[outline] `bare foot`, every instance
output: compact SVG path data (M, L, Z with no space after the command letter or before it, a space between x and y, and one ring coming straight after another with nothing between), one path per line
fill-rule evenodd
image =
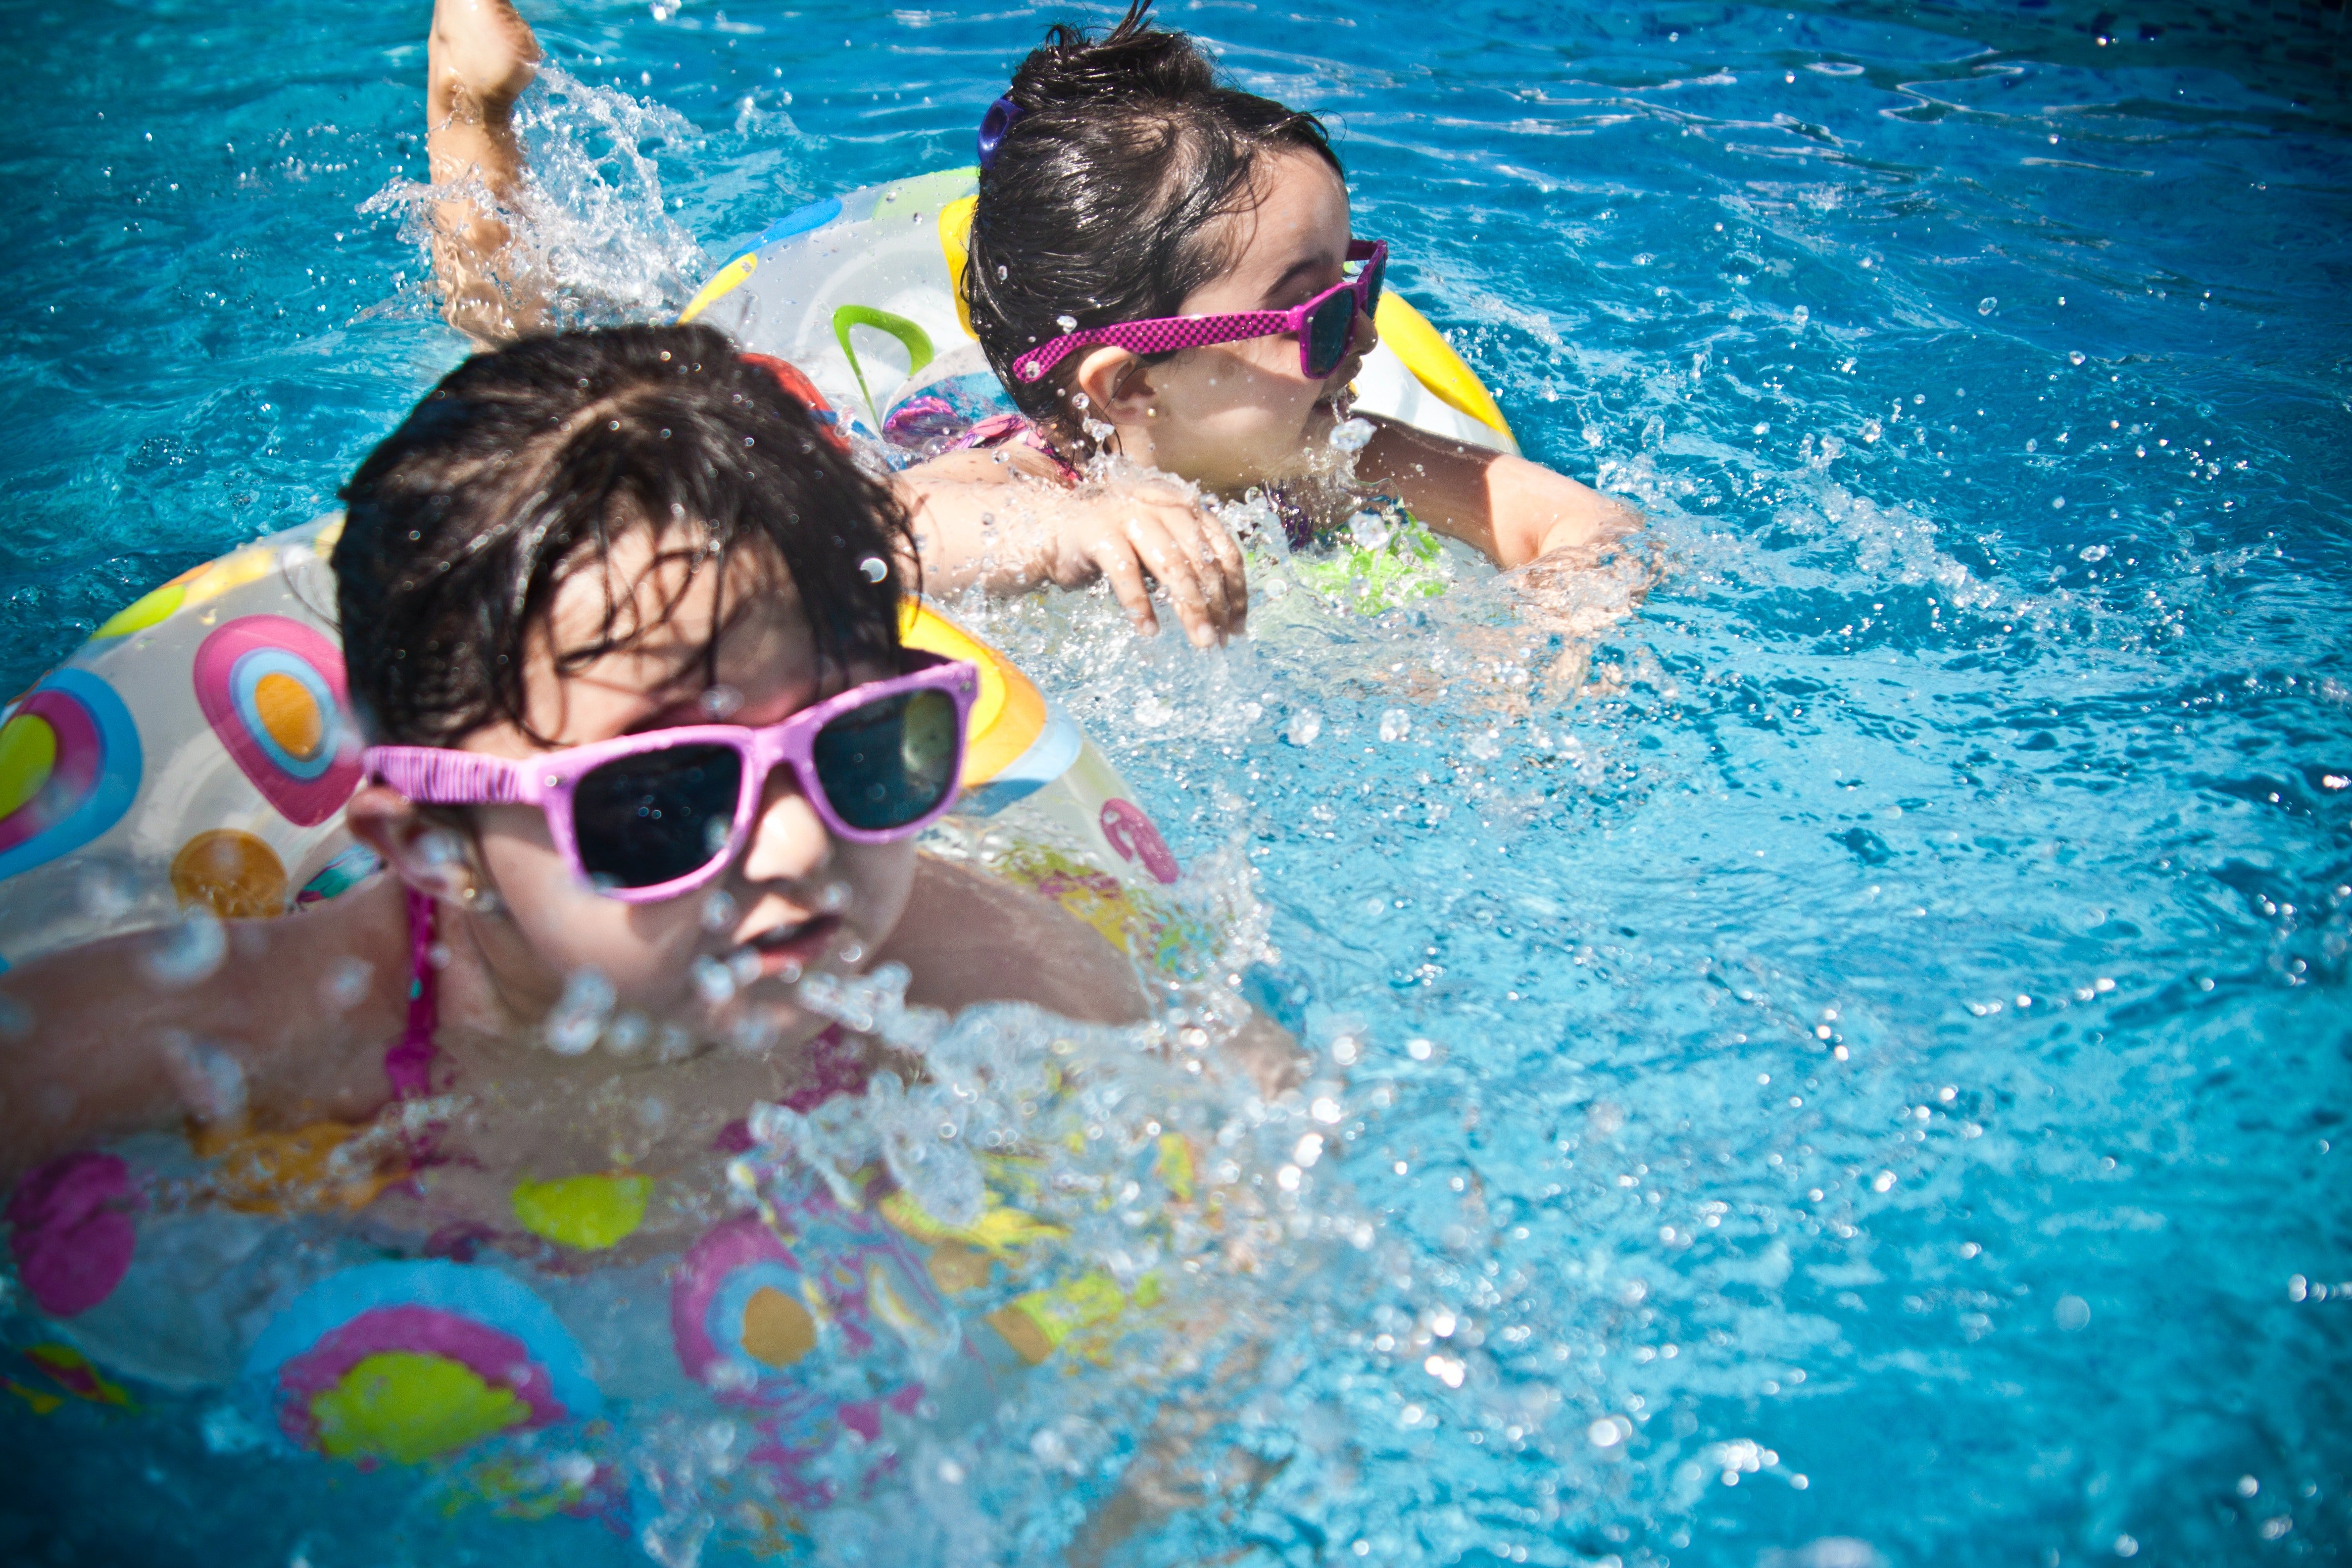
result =
M535 78L541 53L534 34L508 0L436 0L428 44L428 154L431 182L442 187L479 183L497 205L510 205L524 180L524 152L511 122L512 103ZM511 231L502 220L470 199L437 202L434 209L432 250L446 320L483 346L494 346L541 326L546 304L537 289L521 281L527 258L516 256Z

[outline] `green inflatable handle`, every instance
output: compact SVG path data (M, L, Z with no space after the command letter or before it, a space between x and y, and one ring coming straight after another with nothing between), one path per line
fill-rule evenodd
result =
M935 358L935 350L926 331L915 321L892 312L867 306L851 304L836 308L832 318L833 328L878 430L881 421L851 339L852 327L866 326L886 333L905 347L910 356L909 377L919 372Z

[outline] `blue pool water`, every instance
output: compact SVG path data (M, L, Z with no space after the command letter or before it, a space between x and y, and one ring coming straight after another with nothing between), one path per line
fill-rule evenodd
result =
M1352 5L1302 19L1282 3L1171 5L1248 84L1328 115L1352 174L1360 231L1389 239L1399 280L1493 385L1528 450L1648 510L1657 578L1640 606L1478 579L1419 614L1370 622L1274 602L1254 643L1218 658L1127 642L1098 599L1002 605L981 618L1106 743L1186 859L1246 868L1264 935L1247 989L1321 1053L1346 1148L1300 1183L1292 1239L1216 1291L1232 1352L1213 1370L1156 1381L1100 1368L1042 1385L883 1510L845 1510L821 1559L876 1563L1053 1562L1142 1440L1192 1422L1187 1479L1120 1563L1773 1564L2335 1562L2352 1552L2352 1013L2346 997L2352 903L2352 167L2337 112L2200 67L2180 25L1982 9L1990 53L1951 6L1934 30L1731 4ZM18 689L123 602L184 567L320 511L359 456L460 352L426 301L396 198L421 172L422 11L148 3L7 7L16 75L1 145L11 271L0 395L0 682ZM542 6L532 19L571 83L532 105L551 217L589 319L674 310L702 269L778 214L841 188L964 162L977 112L1056 9L687 5ZM221 1441L203 1400L152 1394L144 1417L0 1399L0 1539L17 1561L334 1564L742 1560L685 1498L642 1536L455 1505L431 1475L275 1459ZM694 1435L644 1434L676 1481Z

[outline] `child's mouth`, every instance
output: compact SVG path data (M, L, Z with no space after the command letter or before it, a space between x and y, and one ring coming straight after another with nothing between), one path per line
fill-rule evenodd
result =
M753 955L758 961L758 978L780 978L793 982L824 956L842 927L839 916L823 913L805 921L774 928L745 942L738 952Z

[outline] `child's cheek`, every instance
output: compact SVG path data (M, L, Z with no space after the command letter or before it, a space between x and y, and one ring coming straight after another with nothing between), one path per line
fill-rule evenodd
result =
M484 834L481 855L505 910L551 977L558 983L584 969L594 969L614 985L621 1005L641 1008L667 1005L688 989L698 931L690 899L656 905L634 905L602 896L583 884L551 846L501 834Z
M854 896L849 919L868 955L884 943L904 917L914 880L917 851L911 843L858 846L841 844L836 863Z

